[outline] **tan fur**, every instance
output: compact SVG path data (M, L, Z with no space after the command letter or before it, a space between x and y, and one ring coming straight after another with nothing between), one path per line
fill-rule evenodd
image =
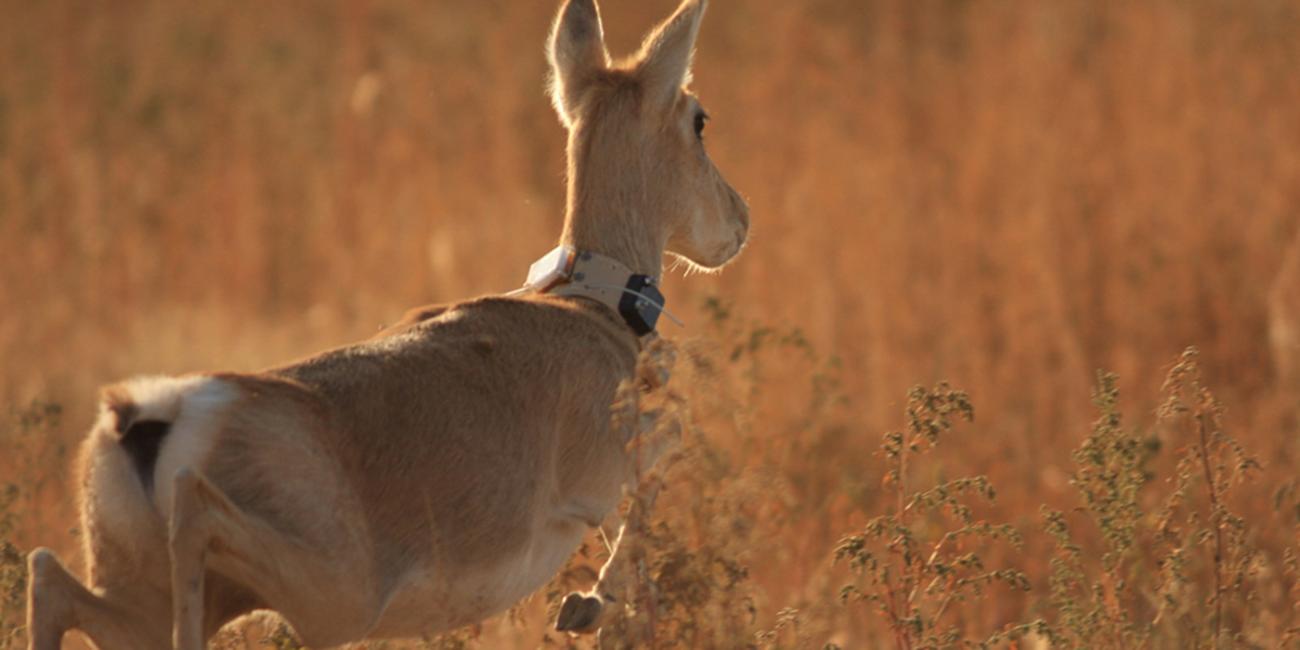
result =
M80 629L103 650L199 649L223 623L256 609L278 610L310 646L330 646L367 638L432 634L481 620L512 605L549 579L575 549L585 531L609 515L634 471L622 432L610 429L610 408L617 389L637 368L639 341L611 310L585 298L497 297L413 310L402 321L369 340L256 374L223 373L131 381L105 389L102 415L80 451L81 506L90 589L82 586L47 549L30 556L29 629L32 650L57 650L67 629ZM613 257L637 272L659 275L666 250L706 269L723 265L742 249L748 229L747 207L712 165L694 131L699 101L683 89L705 2L689 0L648 39L639 56L610 66L594 0L568 0L561 9L550 40L556 105L570 133L567 213L562 243ZM161 444L155 486L146 487L127 453L133 422L172 422Z

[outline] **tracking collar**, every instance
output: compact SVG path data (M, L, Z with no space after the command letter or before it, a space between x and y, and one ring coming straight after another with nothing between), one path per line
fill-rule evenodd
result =
M633 273L621 263L609 257L588 251L580 251L561 245L532 264L524 289L561 296L578 296L595 300L613 309L638 336L644 336L653 332L659 317L664 311L665 300L652 276Z

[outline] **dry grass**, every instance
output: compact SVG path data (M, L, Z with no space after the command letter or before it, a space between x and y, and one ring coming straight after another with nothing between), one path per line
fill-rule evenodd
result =
M791 647L895 645L898 632L863 603L840 605L840 587L864 577L831 560L838 541L898 507L887 459L874 455L882 431L897 429L908 385L946 380L967 390L978 415L908 469L909 493L965 476L985 476L998 497L971 514L978 521L1007 522L1023 537L1024 549L973 544L985 565L1024 572L1031 592L998 591L943 609L944 625L968 640L1039 619L1055 627L1033 633L1063 646L1297 645L1297 398L1278 383L1268 344L1268 294L1300 221L1300 5L1294 0L1056 0L716 0L704 29L695 83L714 117L708 136L714 159L752 203L755 236L745 255L722 275L670 280L666 293L691 328L667 332L692 352L678 389L693 396L694 430L654 509L653 582L663 587L661 645ZM65 452L89 425L96 386L133 373L255 368L367 335L410 305L510 289L558 234L562 201L562 135L542 92L542 46L553 3L488 1L174 2L127 0L97 7L67 0L0 0L0 239L9 244L0 261L0 409L12 414L0 437L0 536L21 549L44 543L72 556L76 545ZM594 537L585 558L517 611L432 647L565 647L576 642L544 634L546 600L588 581L600 554ZM611 47L625 52L673 0L603 3ZM1183 411L1154 414L1180 384L1156 390L1188 344L1215 402L1182 392ZM1094 369L1115 370L1126 392L1089 434ZM6 598L22 575L0 572L0 648L15 606ZM1261 465L1239 483L1222 433ZM919 539L942 539L944 519L907 519ZM1070 615L1110 631L1090 640L1067 624Z

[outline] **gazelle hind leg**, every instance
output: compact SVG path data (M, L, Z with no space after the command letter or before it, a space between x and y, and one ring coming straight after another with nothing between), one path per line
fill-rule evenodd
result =
M170 647L165 637L152 634L147 621L140 619L141 614L91 592L67 571L52 551L40 547L29 555L28 611L27 615L29 650L59 650L63 636L68 630L79 629L92 639L100 650L161 650ZM156 630L166 630L160 626Z
M237 507L215 486L192 469L183 468L175 476L169 539L172 575L173 619L173 642L176 650L203 650L205 640L204 575L210 569L256 593L266 606L281 613L310 646L330 646L360 639L378 618L380 608L373 589L367 589L364 576L348 574L348 567L366 566L362 559L346 552L321 555L321 548L310 548Z

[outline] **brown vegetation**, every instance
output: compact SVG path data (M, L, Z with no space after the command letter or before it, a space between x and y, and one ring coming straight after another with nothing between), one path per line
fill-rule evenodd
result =
M956 634L977 641L1016 624L1063 647L1208 645L1295 645L1297 485L1297 398L1277 382L1270 314L1300 314L1296 289L1275 282L1300 222L1300 6L1292 0L1146 0L1130 3L943 0L716 0L702 34L695 83L713 118L706 138L715 161L751 203L754 236L745 254L722 275L670 280L664 292L689 329L666 332L688 348L674 385L690 398L694 425L649 519L652 643L704 647L878 647ZM0 434L0 636L9 634L22 576L4 564L8 546L76 548L65 452L89 426L96 387L131 374L214 368L249 370L368 335L412 305L511 289L560 232L563 133L546 103L542 47L554 3L384 0L309 3L122 1L98 8L66 0L0 0L0 306L0 406L10 413ZM985 568L1023 573L1028 593L999 584L938 610L948 592L877 591L901 613L914 603L925 628L908 637L864 601L839 602L843 585L873 594L872 573L833 557L856 534L870 550L872 519L895 516L918 544L939 541L963 521L954 509L902 516L898 500L964 476L985 477L996 500L970 503L972 521L1011 526L1024 543L966 542ZM893 484L879 434L901 427L907 386L943 380L967 390L977 419L948 431ZM575 643L545 630L545 609L570 587L588 584L603 551L593 536L585 558L513 614L429 646L530 647ZM603 2L611 50L623 53L674 1ZM1108 377L1092 390L1097 367L1116 371L1125 397L1117 403ZM940 567L922 562L907 579L933 578ZM1189 344L1201 353L1172 364Z

